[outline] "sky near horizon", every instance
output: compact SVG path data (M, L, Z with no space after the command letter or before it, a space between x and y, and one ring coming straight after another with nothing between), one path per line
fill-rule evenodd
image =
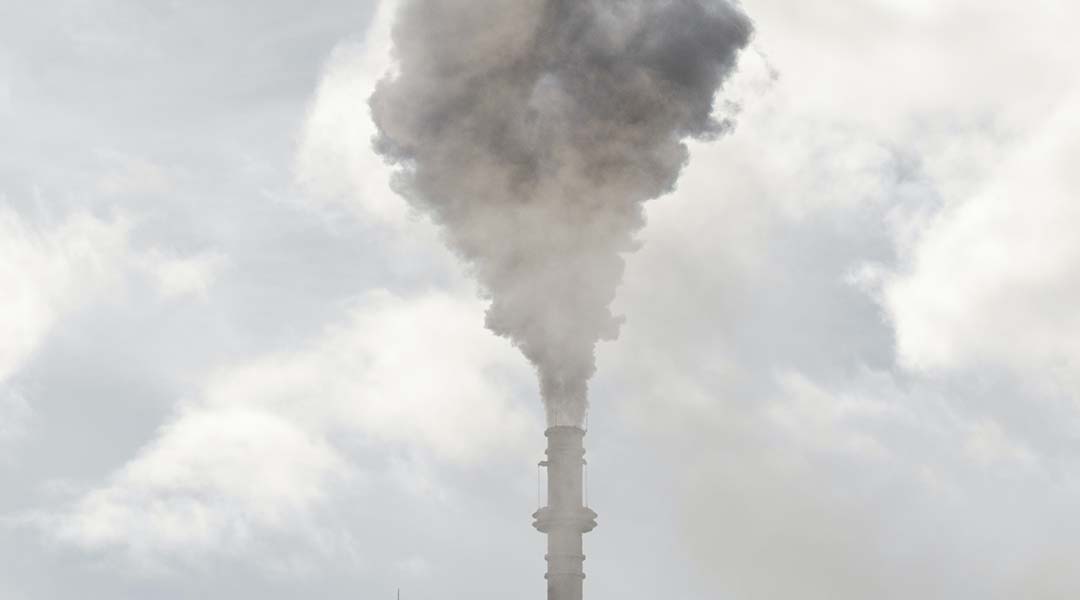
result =
M484 302L466 268L442 245L438 229L389 190L390 171L372 150L366 98L388 68L392 3L367 1L0 0L0 600L383 598L543 598L544 538L530 527L545 425L533 369L511 345L484 328ZM744 1L757 33L717 102L736 129L713 142L697 144L675 192L647 204L648 221L612 308L626 319L619 340L601 343L590 391L589 496L600 526L586 537L586 594L591 600L1060 599L1080 596L1080 290L1080 50L1073 31L1080 9L1074 2L989 3L969 0Z

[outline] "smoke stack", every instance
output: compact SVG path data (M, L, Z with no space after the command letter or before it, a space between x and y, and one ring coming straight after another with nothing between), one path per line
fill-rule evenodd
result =
M378 132L374 148L397 168L393 185L413 207L439 225L450 248L466 262L489 303L485 323L494 333L508 338L536 368L547 418L549 505L537 511L535 527L548 535L548 600L579 600L582 596L582 534L595 528L595 514L583 504L583 440L589 381L596 369L595 348L599 341L616 339L622 321L610 308L624 270L624 256L639 246L635 235L645 225L645 202L672 192L690 155L686 139L710 140L730 130L733 123L718 118L713 109L717 92L735 67L738 54L750 41L754 27L736 0L400 0L393 34L395 67L379 83L368 103Z
M583 475L585 462L583 441L585 430L570 426L555 426L544 432L548 440L547 459L539 464L548 468L548 506L539 509L534 515L534 527L548 536L548 551L546 555L548 600L582 600L584 572L583 534L595 529L597 514L585 506Z

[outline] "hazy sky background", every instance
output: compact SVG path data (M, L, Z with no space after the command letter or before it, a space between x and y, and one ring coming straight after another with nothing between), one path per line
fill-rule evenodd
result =
M387 189L388 172L371 151L366 97L386 67L390 4L355 1L0 0L0 599L391 598L399 586L404 598L543 598L544 538L530 528L544 423L532 369L508 343L486 331L474 285L428 224ZM600 346L588 437L590 496L601 526L585 538L590 599L1056 599L1080 596L1080 310L1080 53L1076 2L989 3L973 0L747 0L758 35L723 96L722 108L739 126L715 144L697 145L677 192L655 202L614 309L628 318L620 340Z

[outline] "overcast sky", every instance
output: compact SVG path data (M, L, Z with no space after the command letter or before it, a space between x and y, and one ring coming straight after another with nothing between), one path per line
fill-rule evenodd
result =
M544 597L544 538L530 527L544 424L534 373L515 349L483 328L484 301L435 228L390 191L388 170L373 152L366 98L387 67L392 4L358 0L0 0L0 599L393 598L533 598ZM586 596L601 600L1063 599L1080 592L1080 234L1080 46L1075 40L1080 4L1066 0L996 3L977 0L745 0L758 33L718 104L737 129L714 143L693 145L691 163L674 193L650 203L641 249L632 255L614 309L627 318L620 339L600 346L589 417L589 498L601 525L586 537Z

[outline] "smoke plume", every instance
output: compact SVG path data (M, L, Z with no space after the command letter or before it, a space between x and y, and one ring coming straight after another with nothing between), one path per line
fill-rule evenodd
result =
M726 0L402 0L393 35L397 69L382 80L369 102L378 131L376 149L399 168L395 188L415 207L442 225L448 244L466 260L490 303L485 323L494 332L510 339L536 367L550 425L579 425L585 417L587 383L595 370L594 345L616 337L622 320L609 310L624 269L623 254L635 249L634 235L644 224L643 203L671 191L689 155L684 139L716 137L729 125L712 117L714 96L753 33L746 14Z

